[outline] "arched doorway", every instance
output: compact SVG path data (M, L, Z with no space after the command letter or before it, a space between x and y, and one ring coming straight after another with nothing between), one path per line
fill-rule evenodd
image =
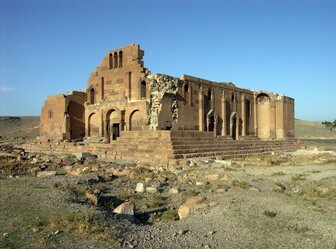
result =
M140 131L142 130L143 120L143 119L139 110L136 110L132 112L129 119L129 130L132 131Z
M99 118L97 114L95 113L93 113L89 115L88 123L89 125L89 137L98 137L99 135Z
M112 140L116 140L118 136L119 138L120 132L120 117L119 112L114 109L110 109L106 114L106 128L105 126L106 132L106 137L109 143Z
M236 112L233 112L230 117L230 136L231 136L233 140L237 140L238 136L237 131L237 117Z
M207 113L206 118L206 130L210 132L213 132L215 129L215 121L214 112L212 109Z
M257 100L257 121L258 133L258 137L261 138L265 139L270 138L270 99L268 95L264 93L262 93L257 96L256 102Z

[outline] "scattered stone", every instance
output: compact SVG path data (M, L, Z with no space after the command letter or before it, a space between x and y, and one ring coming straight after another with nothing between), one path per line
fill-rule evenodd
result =
M225 173L224 174L222 180L227 181L231 178L231 173L227 172Z
M40 231L40 228L38 227L33 227L32 229L32 233L33 231L35 233Z
M158 179L159 182L162 183L166 182L167 181L167 177L161 176L159 176Z
M130 216L134 216L135 210L135 205L131 202L125 202L123 203L113 210L114 213L122 215Z
M170 194L178 194L180 191L178 187L172 187L174 188L170 188L169 191Z
M91 202L91 204L96 206L98 203L98 197L94 194L87 192L86 191L85 195L87 199Z
M208 204L210 205L208 206L213 207L218 205L218 202L214 201L213 201Z
M96 188L96 190L95 188L93 193L96 195L102 194L101 193L101 189Z
M216 163L219 163L226 167L228 167L232 166L232 161L230 160L215 160Z
M146 187L146 192L151 193L157 193L158 191L159 190L155 187Z
M112 174L118 177L123 177L121 176L129 177L131 172L129 169L112 169Z
M9 234L7 233L3 233L3 237L8 237Z
M37 172L37 177L47 177L54 176L56 175L56 171L39 171L41 172Z
M189 231L187 230L180 229L178 232L178 236L179 234L180 236L185 234Z
M260 192L260 190L258 188L254 187L250 187L249 190L255 192Z
M202 203L205 199L203 196L197 195L199 196L195 196L188 199L187 200L185 203L185 205L189 205L189 206Z
M76 163L76 160L74 156L66 156L62 158L61 162L65 165L72 165Z
M65 166L64 169L67 174L74 176L79 176L83 174L86 174L91 172L91 167L89 166L81 166L77 167L71 166Z
M195 186L203 186L207 185L207 183L199 181L198 180L195 184L197 185Z
M219 179L219 175L217 174L210 174L212 175L208 175L205 177L207 180L208 181L217 181Z
M185 203L180 206L178 210L178 214L180 219L184 219L188 217L191 213L194 210L206 207L207 205L203 203L205 199L204 197L200 196L195 196L190 198L185 202Z
M152 181L152 177L145 177L145 183L148 184Z
M95 156L88 152L78 152L80 153L76 153L74 154L78 160L80 160L90 158L96 158Z
M35 168L31 168L29 171L31 174L36 175L38 174L36 173L42 170L38 167L33 167Z
M136 188L136 192L141 193L143 193L145 191L144 184L142 183L137 183Z

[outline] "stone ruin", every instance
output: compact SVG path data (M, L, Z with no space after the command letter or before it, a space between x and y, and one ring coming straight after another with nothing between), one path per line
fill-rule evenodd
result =
M26 146L26 150L57 153L89 151L101 158L131 160L145 162L166 162L197 157L206 157L221 158L279 151L294 150L298 144L294 137L294 99L286 96L265 91L254 91L238 87L230 82L215 82L187 75L183 75L179 78L161 74L154 74L144 67L143 57L145 52L136 43L107 52L100 65L90 74L85 92L77 91L50 96L46 100L42 109L40 119L40 136L37 142Z

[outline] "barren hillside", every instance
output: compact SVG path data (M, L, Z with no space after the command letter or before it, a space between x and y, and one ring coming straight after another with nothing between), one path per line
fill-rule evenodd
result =
M336 138L336 132L331 131L323 126L321 122L309 121L300 120L296 119L295 122L295 134L297 138Z
M10 116L1 116L0 119L0 136L11 138L19 137L32 138L38 136L39 130L38 125L39 127L39 117L37 116L22 116L18 117Z

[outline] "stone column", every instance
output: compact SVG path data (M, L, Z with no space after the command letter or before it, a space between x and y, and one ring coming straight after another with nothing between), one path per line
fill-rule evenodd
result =
M215 105L215 99L214 92L215 92L213 88L211 88L211 101L210 99L211 103L211 109L214 110L215 108L214 109Z
M222 94L222 101L221 105L222 113L222 136L227 136L227 123L226 114L227 116L226 112L226 108L225 93L223 89Z
M246 98L245 94L242 94L241 99L242 117L242 136L246 136Z
M237 114L236 116L236 140L239 140L239 135L240 121L241 120L239 116Z
M103 119L104 121L103 116L103 111L101 111L99 117L99 125L100 123L99 128L99 137L103 137L104 132L103 129Z
M204 95L202 86L200 86L199 93L199 131L204 131Z
M86 138L89 137L89 118L88 113L89 112L85 111L85 136Z
M257 113L257 97L255 92L254 95L254 104L253 102L254 110L254 122L255 136L258 136L258 127L257 123L258 125L257 118L258 118Z
M217 130L218 120L218 116L215 112L214 115L214 132L213 130L214 137L217 137Z

